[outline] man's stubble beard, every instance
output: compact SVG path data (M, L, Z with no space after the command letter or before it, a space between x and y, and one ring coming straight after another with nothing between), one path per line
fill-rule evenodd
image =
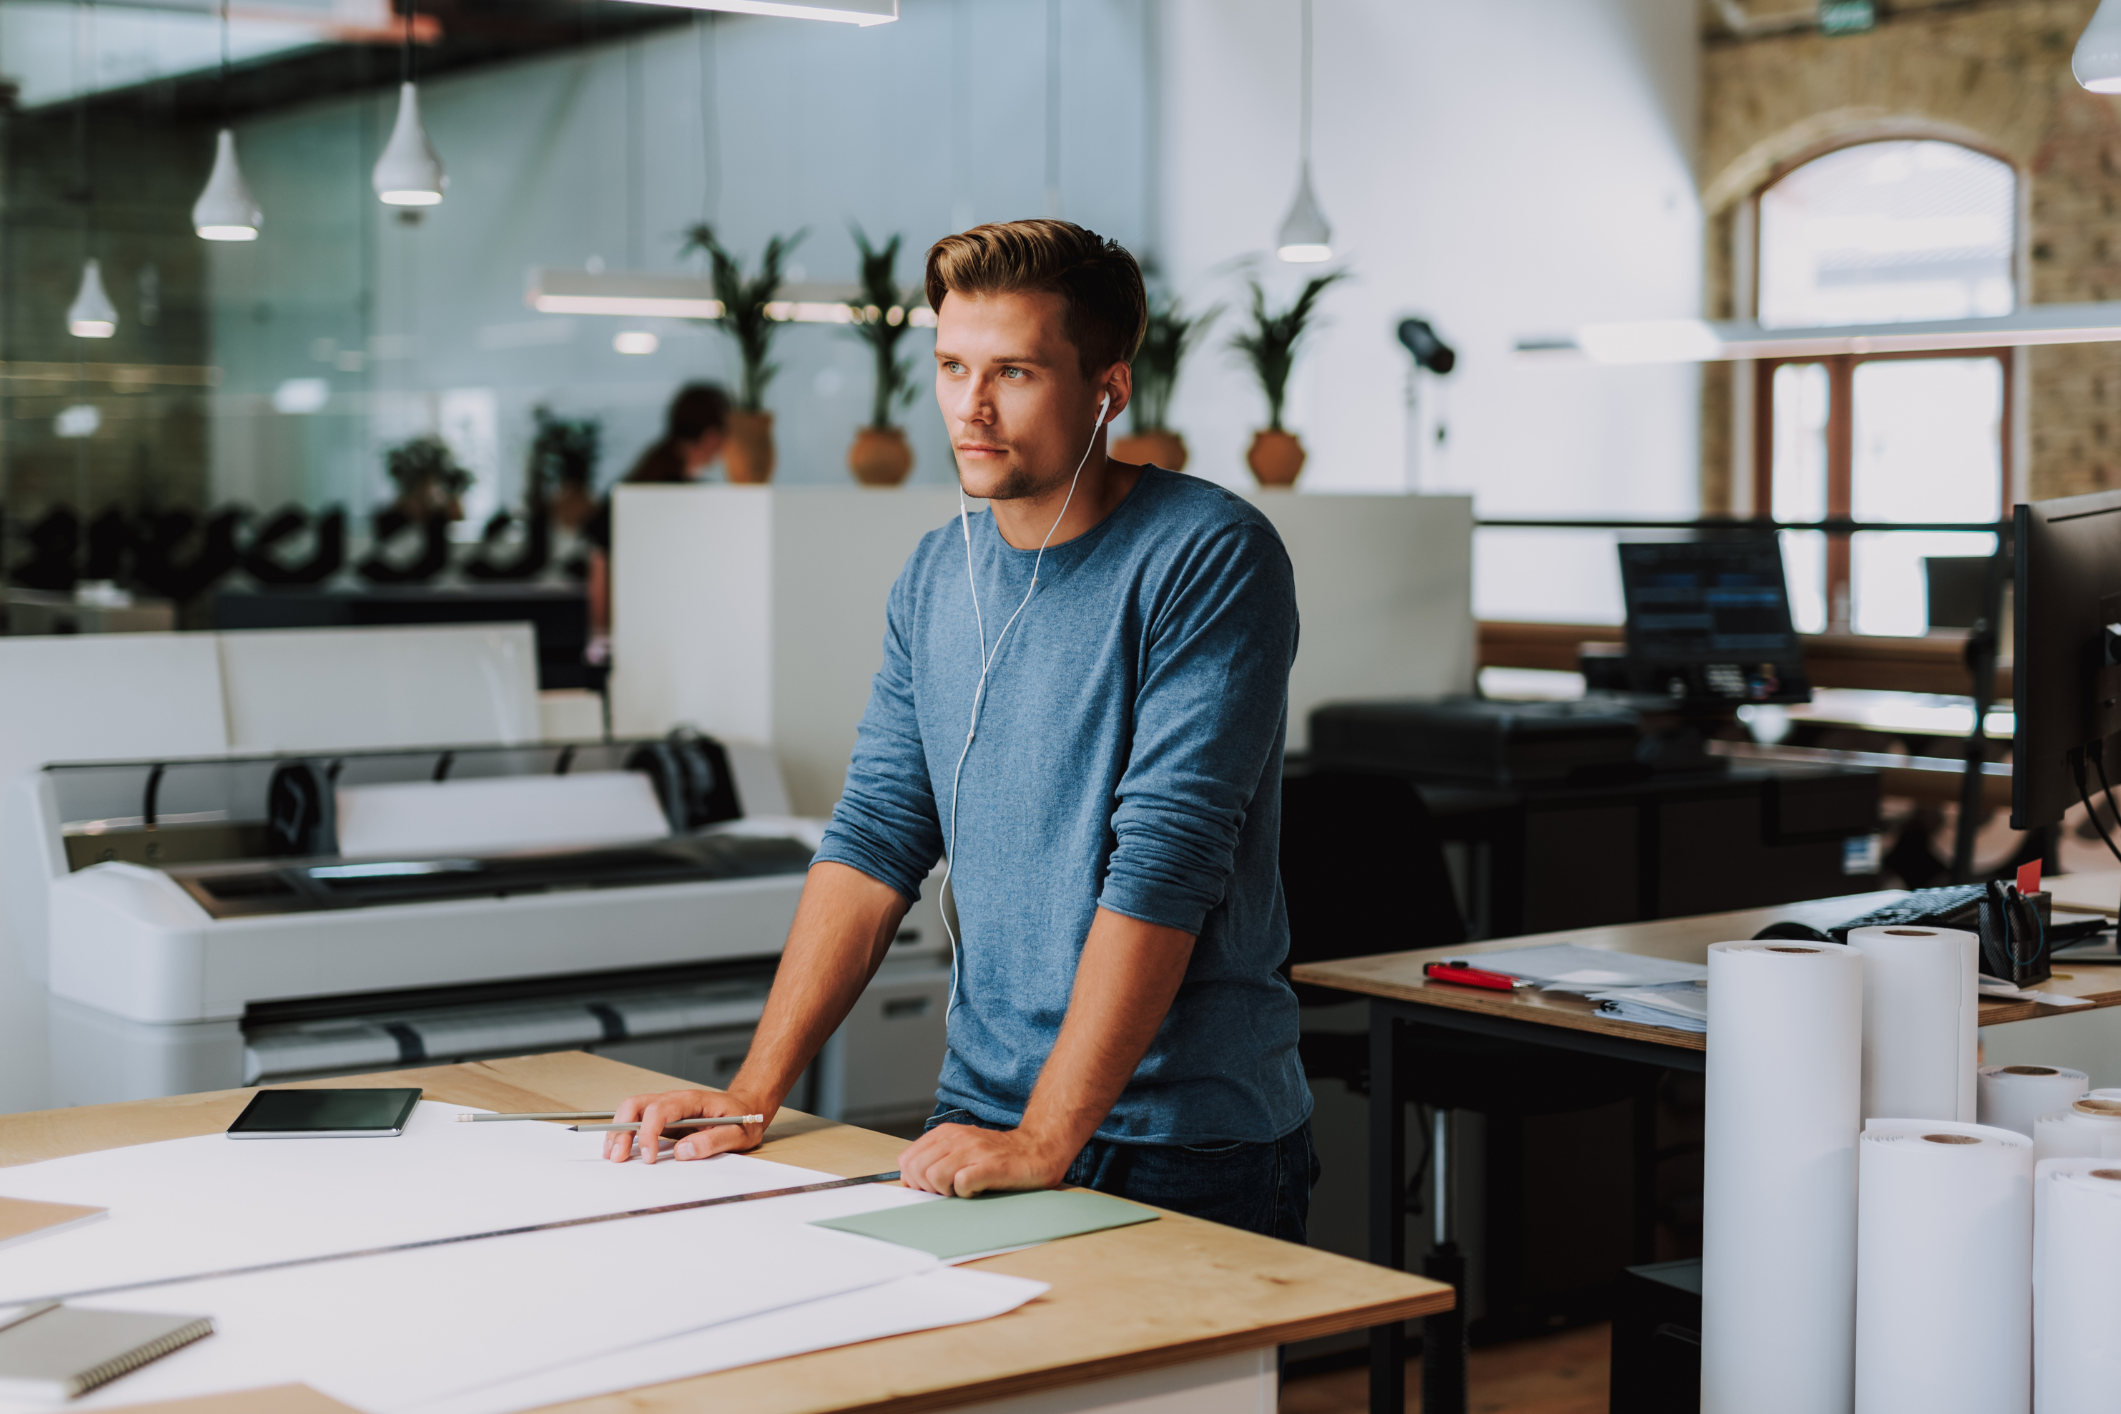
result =
M1022 499L1034 499L1048 495L1062 487L1068 479L1068 472L1062 471L1043 482L1021 463L1013 460L1002 472L1000 483L991 493L979 498L992 502ZM968 487L963 487L963 473L960 467L961 488L969 495L977 495Z

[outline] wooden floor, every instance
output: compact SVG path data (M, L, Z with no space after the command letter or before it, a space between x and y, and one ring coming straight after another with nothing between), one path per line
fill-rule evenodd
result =
M1600 1324L1524 1341L1477 1349L1470 1355L1470 1414L1608 1414L1609 1326ZM1353 1368L1291 1381L1282 1388L1279 1414L1366 1414L1368 1406L1368 1374L1366 1368ZM1412 1414L1420 1410L1420 1360L1407 1364L1407 1410Z

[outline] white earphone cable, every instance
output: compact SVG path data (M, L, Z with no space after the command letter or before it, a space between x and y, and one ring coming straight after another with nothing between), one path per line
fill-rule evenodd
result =
M958 957L961 940L949 922L949 906L942 896L948 891L954 866L959 782L974 737L990 670L998 659L1007 634L1035 593L1043 554L1069 509L1082 472L1104 426L1105 414L1111 400L1109 392L1102 397L1093 434L1071 478L1069 489L1058 515L1039 546L1027 592L1000 631L990 652L986 644L969 539L969 519L961 481L959 487L961 533L965 543L968 581L979 639L981 667L972 702L968 731L953 772L945 874L938 891L938 913L951 946L951 981L945 1021L954 1009L958 993Z

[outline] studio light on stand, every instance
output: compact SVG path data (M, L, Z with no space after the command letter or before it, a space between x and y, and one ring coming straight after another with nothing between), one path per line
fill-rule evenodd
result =
M447 174L421 123L417 90L413 73L412 35L415 6L408 4L405 17L400 105L392 133L372 172L372 186L382 203L403 207L422 207L440 204L447 187Z
M85 261L80 287L67 313L69 331L73 336L83 338L110 338L115 334L118 323L118 314L106 291L101 277L99 260L92 257Z
M263 216L245 181L238 165L233 132L228 123L229 19L227 0L223 0L221 11L221 73L222 125L217 137L215 160L207 183L193 207L191 217L195 232L203 240L242 242L256 240Z
M1277 240L1277 258L1289 263L1317 263L1332 258L1331 229L1320 209L1313 187L1311 172L1312 84L1312 0L1302 0L1300 177L1292 204L1279 230Z
M2103 0L2081 36L2073 53L2072 74L2084 88L2095 93L2121 93L2121 0Z
M1425 437L1421 412L1421 385L1424 372L1440 378L1455 369L1456 352L1439 338L1429 321L1419 318L1405 318L1397 325L1396 336L1412 357L1406 380L1406 451L1405 484L1409 492L1425 491L1422 473L1423 449L1429 439ZM1439 396L1433 441L1440 447L1445 442L1446 430Z

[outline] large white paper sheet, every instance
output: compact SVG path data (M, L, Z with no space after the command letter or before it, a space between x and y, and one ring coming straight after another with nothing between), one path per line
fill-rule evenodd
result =
M81 1305L213 1315L217 1333L69 1407L92 1409L298 1380L378 1414L688 1332L883 1285L936 1266L928 1255L806 1226L814 1220L935 1199L899 1187L865 1186L205 1280L189 1280L80 1300ZM828 1181L834 1176L734 1154L702 1162L612 1165L600 1159L602 1137L539 1124L459 1124L454 1107L422 1103L401 1139L231 1142L219 1135L125 1148L0 1171L0 1191L19 1197L79 1193L113 1211L105 1222L0 1254L0 1289L21 1298L285 1259ZM824 1345L871 1337L861 1325L844 1337L824 1326ZM0 1402L0 1414L41 1407Z
M871 1189L849 1189L301 1267L280 1272L178 1284L81 1302L85 1306L212 1315L218 1332L68 1407L94 1409L292 1381L305 1383L349 1405L381 1414L719 1324L892 1282L938 1266L925 1254L809 1226L812 1220L856 1211ZM27 1414L48 1406L0 1401L0 1414ZM823 1328L824 1345L870 1337Z
M674 1380L868 1340L986 1319L1015 1309L1047 1291L1046 1283L992 1273L940 1268L875 1287L727 1323L412 1407L405 1414L504 1414Z
M0 1302L174 1275L194 1275L239 1266L828 1181L836 1176L741 1155L724 1155L707 1161L611 1164L601 1158L603 1135L575 1133L543 1123L467 1124L454 1119L464 1108L422 1101L400 1138L232 1141L218 1134L129 1147L0 1170L0 1195L108 1207L109 1220L0 1253ZM921 1198L879 1184L847 1191L867 1195L855 1212Z

